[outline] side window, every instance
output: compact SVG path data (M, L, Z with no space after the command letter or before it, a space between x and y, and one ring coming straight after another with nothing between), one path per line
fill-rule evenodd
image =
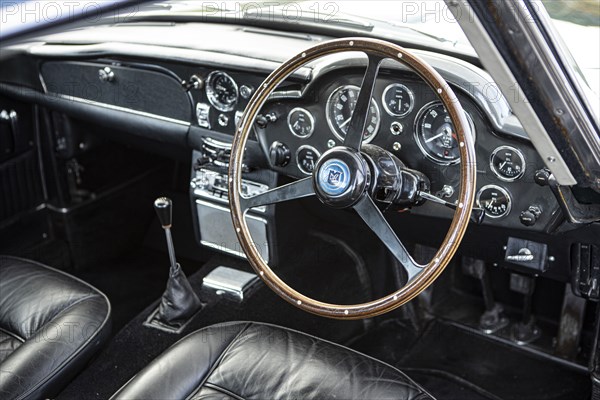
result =
M589 102L598 119L600 113L598 104L600 92L600 0L543 0L536 6L544 7L540 14L547 12L555 37L551 37L565 63L573 66L574 77L578 82Z

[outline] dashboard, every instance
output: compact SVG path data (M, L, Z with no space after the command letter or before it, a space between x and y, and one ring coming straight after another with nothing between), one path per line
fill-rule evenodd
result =
M263 108L252 139L259 145L272 170L293 178L302 178L310 175L319 157L328 149L342 144L359 90L364 69L343 67L326 72L307 84L289 82L286 87L278 89ZM410 168L423 172L430 178L432 193L451 202L456 200L460 182L458 145L449 116L433 91L415 73L394 69L382 69L376 83L369 113L364 141L381 147L391 152ZM486 214L484 224L522 229L542 230L550 224L559 207L547 188L535 185L535 173L544 168L544 164L526 137L496 131L486 114L472 97L461 88L454 86L455 91L464 109L476 142L477 166L477 187L476 204L484 209ZM246 103L257 83L255 77L230 71L216 70L208 73L204 90L200 90L195 123L200 127L231 135ZM452 218L452 211L435 204L427 204L409 210L413 214L448 218Z
M270 72L289 56L311 44L327 38L307 35L273 35L263 30L211 24L188 24L167 26L95 28L75 34L67 32L27 48L28 57L39 59L42 91L52 98L51 106L97 118L97 122L124 126L141 140L150 137L162 148L173 145L202 153L208 150L223 156L250 97ZM486 211L485 225L543 232L550 231L559 213L558 204L548 188L535 184L536 173L544 168L544 164L491 78L481 69L460 59L420 50L414 50L449 82L464 109L476 140L477 172L477 204ZM309 175L320 155L328 149L342 143L364 72L364 56L350 52L317 60L295 72L268 99L257 121L249 149L255 156L249 169L266 167L275 173L295 179ZM458 151L452 125L433 91L409 69L383 62L371 104L365 141L390 151L409 167L425 174L430 179L432 193L455 202L459 187ZM178 43L191 29L198 34L217 31L235 45L224 52L194 42ZM452 210L427 202L410 210L411 214L445 218L452 218ZM149 37L161 37L161 45L154 44ZM111 111L110 115L98 112L99 108Z

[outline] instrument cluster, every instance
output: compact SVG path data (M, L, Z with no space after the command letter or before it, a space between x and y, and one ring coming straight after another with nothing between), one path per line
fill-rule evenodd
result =
M448 112L432 90L415 76L396 76L384 73L377 81L368 114L363 142L377 145L391 152L409 167L423 172L430 178L432 193L452 201L458 193L460 178L460 152L456 133ZM299 98L277 99L267 103L263 109L263 114L275 116L260 136L264 148L268 148L272 168L289 176L300 178L311 174L321 154L330 148L343 144L360 91L361 75L338 75L315 84ZM483 208L491 221L502 221L510 215L515 208L513 192L517 186L523 187L529 161L527 157L536 154L531 146L514 140L505 140L494 133L484 115L466 94L456 91L465 112L470 132L474 137L476 144L478 179L477 205Z

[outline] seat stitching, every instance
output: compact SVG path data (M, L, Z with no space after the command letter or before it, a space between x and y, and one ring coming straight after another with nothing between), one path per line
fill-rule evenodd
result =
M224 388L219 385L214 384L209 382L206 382L204 386L205 386L212 389L235 398L238 400L245 400L243 397L235 393L228 389Z
M0 328L0 332L2 332L11 337L23 343L25 342L25 339L22 338L16 334L1 327Z
M215 362L204 378L199 384L195 390L191 392L191 394L185 399L188 400L194 397L204 385L208 379L220 364L222 360L230 349L244 332L248 329L251 324L247 322L243 329L241 329L239 333L235 336L229 344L224 350Z

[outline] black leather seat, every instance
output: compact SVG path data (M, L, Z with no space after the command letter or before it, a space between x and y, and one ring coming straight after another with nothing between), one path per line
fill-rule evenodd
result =
M77 278L33 261L0 255L0 400L47 398L56 395L80 370L91 356L108 337L110 329L110 303L102 293Z
M424 400L433 398L404 374L393 367L344 347L300 332L265 324L244 322L234 322L216 325L194 332L178 342L158 357L117 392L111 399L177 400L238 399L406 399Z

